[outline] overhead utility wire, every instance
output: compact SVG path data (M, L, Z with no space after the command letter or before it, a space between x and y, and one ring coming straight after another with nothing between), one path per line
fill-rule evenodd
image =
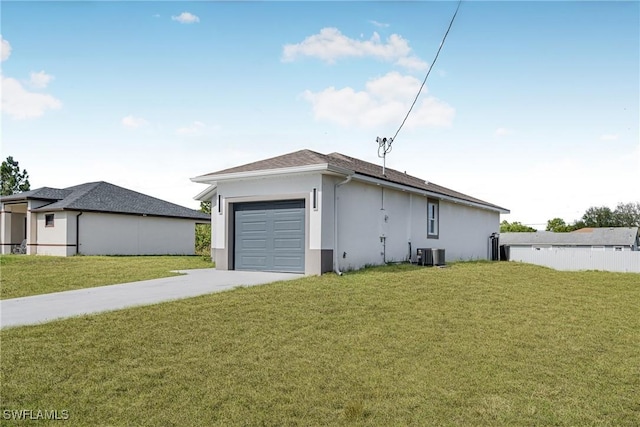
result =
M436 62L451 28L455 19L461 4L463 0L459 0L455 11L453 15L435 56L434 59L430 65L425 77L413 102L401 124L392 139L394 141L405 123L417 101L432 69Z

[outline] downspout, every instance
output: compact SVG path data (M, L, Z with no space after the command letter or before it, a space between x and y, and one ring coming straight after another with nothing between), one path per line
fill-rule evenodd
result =
M338 264L338 202L337 189L341 186L350 182L352 178L352 175L349 175L345 180L334 185L334 250L333 254L334 262L334 272L340 276L343 274L340 270Z
M80 222L79 218L83 213L84 212L80 212L76 217L76 255L80 254L79 253L79 240L80 230L79 226Z
M408 256L408 260L412 265L412 213L413 209L412 202L412 195L410 192L409 197L409 211L407 227L407 231L408 247L409 251Z

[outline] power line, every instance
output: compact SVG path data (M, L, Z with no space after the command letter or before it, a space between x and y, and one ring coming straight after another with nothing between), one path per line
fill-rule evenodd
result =
M404 125L418 99L430 73L437 60L440 53L451 28L456 17L461 4L463 0L459 0L455 11L452 17L448 27L446 31L434 58L434 59L430 65L425 77L413 102L407 113L400 126L391 140L394 142L398 134Z

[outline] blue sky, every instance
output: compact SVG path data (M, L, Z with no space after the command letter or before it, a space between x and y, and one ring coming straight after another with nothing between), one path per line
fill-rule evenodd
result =
M1 2L2 61L2 159L11 154L29 172L32 188L69 186L101 179L195 209L199 205L191 198L205 187L189 181L190 177L305 148L327 153L336 151L378 163L376 136L393 136L412 101L457 5L453 2ZM495 2L465 1L414 111L396 139L386 165L511 209L504 218L543 228L549 218L578 219L588 207L640 200L639 2Z

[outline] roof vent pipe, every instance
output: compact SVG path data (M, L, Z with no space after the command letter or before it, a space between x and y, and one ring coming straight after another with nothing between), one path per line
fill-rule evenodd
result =
M338 260L338 202L337 189L341 186L350 182L353 176L349 174L345 180L334 185L334 243L333 258L334 272L340 276L343 274L339 269Z

